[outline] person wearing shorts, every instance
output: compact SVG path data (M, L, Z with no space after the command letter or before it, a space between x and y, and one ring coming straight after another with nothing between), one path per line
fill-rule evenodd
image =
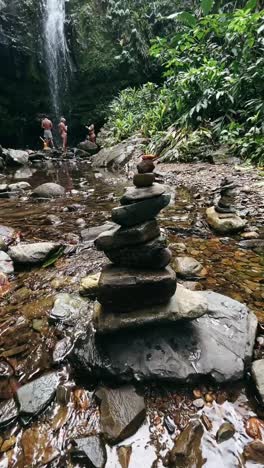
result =
M52 121L45 117L42 121L42 122L41 126L44 131L44 139L48 144L50 146L54 149L54 145L52 132L53 126Z

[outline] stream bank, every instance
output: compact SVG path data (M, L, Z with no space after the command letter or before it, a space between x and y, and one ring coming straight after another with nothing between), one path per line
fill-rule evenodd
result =
M3 401L10 400L21 386L52 370L58 371L61 387L68 389L66 398L59 393L46 410L25 426L18 420L2 433L2 466L83 466L81 461L73 461L70 451L75 438L99 433L98 405L92 392L93 383L75 375L68 359L72 344L82 331L87 320L86 313L75 323L50 323L49 316L57 293L78 293L82 278L91 273L97 273L106 262L105 257L94 249L92 227L109 221L111 208L115 206L128 181L126 174L91 169L88 162L72 161L49 161L32 165L24 178L21 169L8 171L2 181L10 183L20 180L28 181L33 188L44 182L58 183L66 188L66 195L62 198L41 201L30 198L25 193L19 198L0 200L0 224L12 227L22 240L29 242L40 241L64 241L70 249L50 267L44 268L23 269L11 277L9 293L5 295L1 317L1 358L5 365L0 384ZM261 215L262 177L252 170L234 169L228 166L190 165L159 165L158 170L170 187L173 198L171 205L160 215L159 220L168 233L174 257L183 253L203 263L203 276L182 281L185 286L198 290L212 289L245 303L259 318L260 339L263 322L263 256L251 249L242 249L239 244L243 239L240 235L230 238L217 236L210 231L205 221L205 208L210 205L220 178L231 172L241 186L241 203L251 226L259 230L260 238L263 238L263 219ZM138 467L167 466L170 462L168 452L173 448L175 436L186 427L190 417L200 412L209 426L204 431L201 446L199 431L196 439L207 468L214 465L217 458L219 467L252 466L250 460L246 464L242 459L243 448L255 438L247 434L248 421L257 415L263 416L258 405L252 406L255 400L246 396L245 381L228 388L214 386L207 382L200 382L197 388L182 388L166 384L160 385L155 382L139 388L144 395L147 409L147 421L134 436L119 444L120 449L108 448L107 467L120 466ZM215 433L226 419L236 428L235 438L219 445L215 439ZM264 357L261 339L256 346L255 357ZM202 398L200 410L192 403ZM255 422L262 433L261 424Z

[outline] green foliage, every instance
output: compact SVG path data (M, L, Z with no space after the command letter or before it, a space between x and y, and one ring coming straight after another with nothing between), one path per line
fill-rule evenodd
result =
M122 102L118 100L112 105L109 125L114 129L117 114L119 121L119 125L127 129L114 135L119 139L129 135L136 130L141 130L144 135L152 137L156 133L173 124L180 128L192 131L201 128L210 128L215 142L229 144L232 150L244 157L249 157L255 161L264 162L261 148L264 138L264 24L264 10L256 11L256 2L244 2L244 7L231 12L209 14L214 2L202 2L201 8L204 15L196 18L195 24L184 22L178 32L172 36L159 38L154 41L150 52L151 56L161 64L164 70L164 84L157 89L154 84L150 86L155 90L154 97L146 101L144 97L149 90L149 83L137 91L122 91ZM126 98L129 97L131 111L126 112ZM170 16L182 22L181 15L177 14Z

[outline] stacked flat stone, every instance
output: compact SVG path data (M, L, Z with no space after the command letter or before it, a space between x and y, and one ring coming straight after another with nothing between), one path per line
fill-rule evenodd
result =
M235 213L236 211L234 207L234 205L236 201L237 192L236 191L236 186L233 181L232 179L226 178L221 182L220 191L220 197L216 205L215 206L216 211L219 213Z
M133 178L134 187L129 187L121 198L120 205L112 210L112 220L118 225L109 231L103 233L94 241L97 249L103 251L112 264L104 268L100 278L97 299L106 312L119 312L138 309L143 307L167 303L176 291L176 276L173 270L168 266L171 259L171 253L167 246L166 236L160 230L156 217L162 209L170 203L170 196L163 185L155 183L155 176L153 172L155 166L152 160L147 158L142 160L138 166L138 172Z

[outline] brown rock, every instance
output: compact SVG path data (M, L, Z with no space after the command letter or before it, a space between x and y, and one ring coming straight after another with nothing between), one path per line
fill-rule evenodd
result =
M131 456L132 452L132 447L130 446L122 446L117 449L118 459L120 464L122 468L128 468L129 466Z
M138 172L139 174L152 173L154 171L155 167L154 162L153 164L152 160L142 160L137 166Z
M133 183L137 188L148 187L152 186L155 180L155 175L152 173L147 173L143 174L135 174L133 178Z
M201 423L198 419L193 419L195 420L191 420L184 430L176 440L174 447L170 454L170 468L190 468L195 467L202 466L202 453L200 445L202 436L204 431L203 427Z
M250 460L264 465L264 443L256 440L252 442L245 447L244 452L243 454L246 460Z

